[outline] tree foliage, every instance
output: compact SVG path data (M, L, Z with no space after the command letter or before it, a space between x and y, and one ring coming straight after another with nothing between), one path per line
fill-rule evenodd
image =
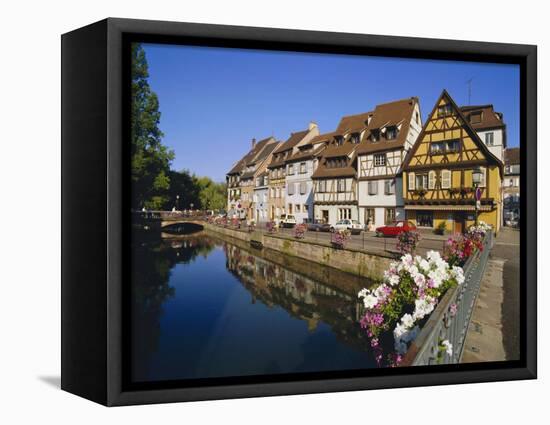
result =
M132 76L131 137L131 155L132 207L137 208L159 209L170 199L168 193L170 186L170 164L174 157L174 153L161 143L163 134L159 128L160 115L158 97L151 89L148 82L148 65L143 47L139 43L134 43L131 48L132 58Z
M181 209L190 209L217 210L224 209L226 205L226 183L217 183L208 177L199 177L186 170L181 171L170 171L170 184L168 200L163 207L168 210L174 207Z

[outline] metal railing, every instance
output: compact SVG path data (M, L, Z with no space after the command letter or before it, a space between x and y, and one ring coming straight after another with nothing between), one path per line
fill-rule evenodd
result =
M482 251L478 251L467 260L463 268L465 280L462 284L451 289L444 295L403 358L401 366L410 366L460 363L464 349L464 343L469 326L473 309L479 292L480 286L493 242L493 232L488 232L484 239ZM440 348L443 340L448 340L452 345L452 354L450 355Z

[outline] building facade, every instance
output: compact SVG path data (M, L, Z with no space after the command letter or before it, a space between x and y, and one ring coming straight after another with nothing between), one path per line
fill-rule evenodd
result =
M253 197L254 211L254 219L256 223L266 223L269 219L269 203L268 172L264 170L264 172L257 176L255 180L255 185Z
M303 206L302 199L295 195L294 189L296 188L294 165L287 167L287 161L295 154L299 151L299 147L310 142L313 138L319 134L318 126L312 122L307 129L299 132L292 133L288 139L274 150L271 161L267 167L269 171L269 220L279 220L282 215L291 214L295 214L297 204L301 214ZM290 175L291 186L290 193L287 184L287 175L289 171L293 174Z
M356 176L356 150L367 132L369 119L373 118L371 112L342 117L336 131L323 136L329 139L327 146L322 153L322 157L316 170L312 176L314 187L314 218L333 225L343 219L359 220L357 181Z
M313 220L314 212L314 204L313 199L314 195L313 184L311 177L316 170L319 162L319 156L326 146L326 140L317 134L316 136L305 141L297 146L297 151L287 159L286 164L286 202L288 214L294 214L298 224Z
M368 229L372 230L376 227L391 223L396 220L405 220L405 215L401 176L400 178L401 167L407 153L413 146L422 128L420 110L418 98L411 98L377 105L368 122L368 131L357 149L357 166L359 221Z
M460 108L464 116L471 126L476 132L481 140L488 148L488 150L504 164L505 152L507 144L506 131L506 126L503 120L503 114L499 112L495 112L492 104L473 106L464 106Z
M476 198L473 180L473 170L479 170L483 174L479 185L480 199L478 204L479 218L494 227L495 231L499 231L502 213L501 184L503 173L503 165L500 160L481 139L462 111L455 103L445 89L437 101L413 147L407 156L403 165L403 194L406 214L406 218L420 227L434 228L445 225L447 231L462 232L475 222Z
M236 218L252 220L255 213L254 200L255 178L265 171L268 163L271 159L271 155L278 145L277 141L273 137L269 137L258 142L253 138L250 151L242 158L238 161L228 173L226 177L228 188L228 216L231 218L236 217Z
M519 225L520 215L520 148L508 148L505 152L504 181L503 182L503 223L506 225Z

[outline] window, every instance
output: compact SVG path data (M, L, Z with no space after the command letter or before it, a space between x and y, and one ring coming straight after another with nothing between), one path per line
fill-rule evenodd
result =
M374 165L377 166L385 166L386 164L386 154L375 154L374 157Z
M445 152L445 143L443 142L432 142L430 146L430 153L433 154L441 154Z
M307 163L303 162L301 163L300 164L300 174L305 174L306 172L306 164Z
M371 195L376 195L378 192L378 181L369 181L368 184L368 194Z
M415 190L415 174L413 173L409 173L408 176L408 190Z
M469 118L470 123L476 124L477 123L481 123L482 117L482 113L480 112L475 112L470 115L470 120Z
M303 212L306 212L307 213L309 209L307 204L303 204Z
M423 174L421 175L416 175L416 182L415 180L417 190L423 190L428 189L428 178L427 174Z
M288 175L293 175L294 173L294 168L293 164L289 164L291 165L288 165Z
M390 224L394 222L396 217L396 212L395 208L385 208L385 224Z
M297 213L301 212L301 204L295 204L295 212Z
M380 138L380 131L377 129L373 129L372 131L371 129L370 140L373 142L377 142Z
M300 194L304 195L307 191L307 182L300 182Z
M256 186L261 186L261 179L259 176L256 180Z
M511 179L509 181L509 187L513 187L514 185L514 181L515 180Z
M365 211L365 224L369 225L375 223L375 212L374 208L366 208Z
M336 145L339 146L343 145L344 140L343 136L337 136L335 137L336 143Z
M350 219L351 219L351 209L347 208L339 208L338 210L338 214L339 220Z
M449 152L458 152L460 149L460 141L458 140L451 140L446 143L446 151Z
M451 171L449 170L442 170L441 173L441 188L443 189L447 189L451 188Z
M280 198L281 196L280 197L281 193L281 189L279 188L277 188L276 191L276 198Z
M294 195L295 191L295 184L293 183L289 183L288 188L288 195Z
M419 113L417 110L415 113L415 119L417 124L420 124L420 118Z
M289 215L293 214L293 206L292 204L288 204L288 213Z
M435 188L436 179L436 175L435 171L431 170L428 174L428 187L431 191L432 190Z
M433 227L433 212L429 211L417 211L416 219L417 221L417 226L422 227Z
M448 116L452 114L452 107L450 104L446 104L438 107L438 117L444 117Z
M430 152L432 155L437 154L442 154L447 152L449 153L454 152L458 152L460 148L460 140L451 140L444 142L445 141L439 142L432 142L430 146Z
M385 180L384 182L385 194L388 195L392 195L396 192L395 191L394 185L392 180Z
M481 180L479 184L479 187L485 187L486 185L486 168L484 167L480 167L481 173Z
M494 146L494 134L493 132L489 132L485 134L485 144L488 146Z
M354 144L358 144L359 142L359 134L357 133L355 133L351 135L351 142Z
M388 140L392 140L396 138L397 136L397 128L394 126L390 127L388 127L386 133L386 139Z
M324 180L320 180L318 183L318 192L322 193L326 192L326 181Z
M340 192L345 192L346 190L346 180L344 179L338 179L337 182L337 191Z

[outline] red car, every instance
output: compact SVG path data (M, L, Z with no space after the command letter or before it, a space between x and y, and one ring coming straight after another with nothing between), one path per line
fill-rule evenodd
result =
M411 231L416 230L416 226L409 221L397 221L389 225L376 228L376 236L380 237L383 236L396 236L402 232L407 231Z

